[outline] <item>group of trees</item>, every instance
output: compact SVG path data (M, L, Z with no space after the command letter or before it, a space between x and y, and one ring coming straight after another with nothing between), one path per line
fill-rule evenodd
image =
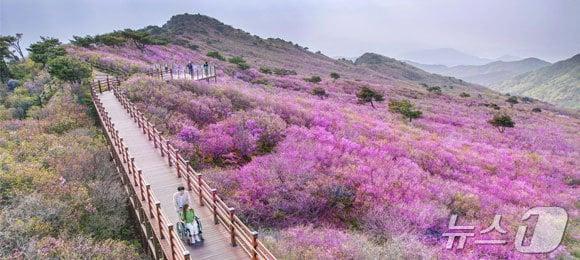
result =
M161 37L157 37L152 35L148 32L143 30L139 30L125 29L126 30L115 31L111 33L93 36L89 35L83 37L79 36L73 36L73 40L71 40L71 43L77 46L88 48L94 45L121 46L129 43L133 45L141 51L145 51L146 45L164 45L169 43L169 40Z
M31 44L28 50L30 53L30 59L35 62L41 64L43 68L47 66L47 70L51 75L60 80L72 83L80 83L82 80L90 77L92 72L91 68L88 64L70 56L66 56L66 51L58 39L52 38L41 37L41 41Z
M32 44L27 49L30 56L26 57L21 55L22 51L19 44L22 34L18 34L14 36L0 36L2 59L0 64L2 71L2 81L6 83L0 91L0 100L3 104L3 113L2 118L10 117L18 119L24 119L42 108L55 92L54 89L44 87L44 85L55 85L60 83L55 80L74 84L74 90L80 90L79 85L83 79L90 78L92 70L89 65L77 59L67 55L66 51L58 39L41 36L41 40Z

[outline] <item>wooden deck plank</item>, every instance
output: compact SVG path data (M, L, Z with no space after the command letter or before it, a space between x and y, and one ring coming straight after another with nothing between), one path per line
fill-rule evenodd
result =
M129 149L130 156L134 158L136 167L142 171L145 182L151 185L151 188L156 197L161 203L161 208L164 213L172 223L178 222L178 216L173 206L173 195L178 185L185 185L183 179L177 178L176 169L168 166L166 157L161 157L160 153L142 132L137 125L115 97L112 92L108 91L99 95L102 103L119 133L120 136ZM232 247L230 244L228 231L220 225L214 225L213 220L213 216L207 207L201 207L196 199L195 192L190 191L194 202L192 206L200 217L202 224L205 241L202 245L196 246L186 246L191 255L192 259L246 259L248 258L241 248L237 247Z

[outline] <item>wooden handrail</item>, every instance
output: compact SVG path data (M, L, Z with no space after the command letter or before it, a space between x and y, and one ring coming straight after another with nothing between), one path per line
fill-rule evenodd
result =
M170 167L175 166L177 177L185 179L188 190L194 190L201 206L208 206L214 217L214 221L225 227L229 231L232 246L240 246L247 255L253 259L277 259L264 245L258 238L258 233L252 230L242 222L240 218L235 215L231 209L221 198L213 188L203 179L202 175L196 172L183 158L166 138L155 127L128 99L119 89L120 80L112 83L107 80L107 84L111 86L110 89L122 105L148 138L160 152L163 157L167 156L167 162ZM158 225L162 231L161 238L165 235L170 238L170 241L180 241L177 236L175 231L169 223L163 214L159 212L159 203L156 201L156 210ZM186 252L185 248L182 243L175 243L175 245L171 244L172 255L178 255L177 253ZM90 90L94 93L94 100L98 100L96 93L99 85L97 81ZM154 194L148 195L154 198Z

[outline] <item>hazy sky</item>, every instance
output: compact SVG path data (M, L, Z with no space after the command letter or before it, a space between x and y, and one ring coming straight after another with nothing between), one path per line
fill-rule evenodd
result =
M408 51L448 47L483 57L492 58L507 54L523 57L533 56L552 61L568 58L580 52L580 0L401 0L330 0L308 1L247 0L241 1L209 0L0 0L0 34L24 33L25 44L36 41L41 35L57 37L66 42L74 35L102 33L125 28L139 28L149 25L161 25L174 14L189 13L200 13L214 17L225 23L263 37L279 37L322 52L330 56L357 56L367 51L371 51L394 57Z

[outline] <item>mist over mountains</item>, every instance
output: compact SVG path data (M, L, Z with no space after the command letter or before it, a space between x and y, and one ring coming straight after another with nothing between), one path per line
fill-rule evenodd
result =
M507 61L496 61L481 65L459 65L450 67L442 65L429 65L408 61L405 62L429 72L438 74L460 78L466 81L482 85L487 86L509 79L520 74L524 73L543 67L550 65L551 63L535 58L528 58L523 60L506 62Z

